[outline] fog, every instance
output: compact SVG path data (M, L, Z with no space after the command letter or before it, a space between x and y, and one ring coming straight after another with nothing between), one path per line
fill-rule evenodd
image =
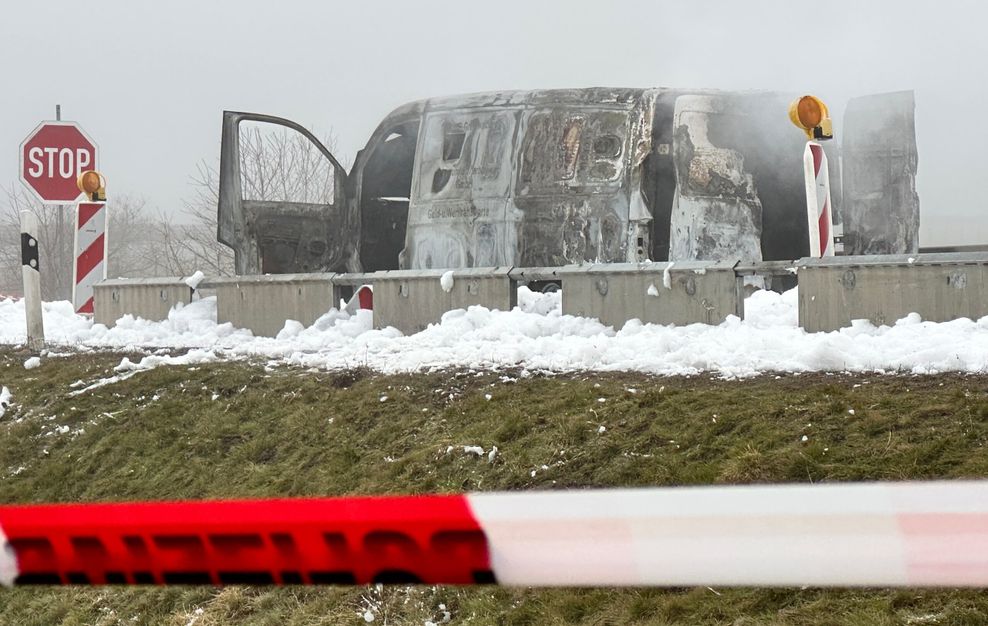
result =
M0 26L0 59L5 77L0 98L0 184L16 184L18 144L43 119L53 119L55 103L62 104L63 118L78 121L98 141L109 193L143 194L152 206L178 212L198 162L218 159L221 111L225 108L271 113L296 120L320 134L336 133L340 157L351 159L383 116L404 102L425 97L486 90L593 86L656 86L761 89L815 93L829 103L838 123L845 100L855 95L906 89L916 90L922 244L988 243L988 215L981 192L984 166L978 153L988 131L979 118L988 92L988 41L981 32L988 10L980 2L942 1L936 3L870 2L791 3L782 1L660 2L542 2L503 0L486 4L442 1L329 3L176 1L165 3L113 1L88 3L51 0L44 3L7 3Z

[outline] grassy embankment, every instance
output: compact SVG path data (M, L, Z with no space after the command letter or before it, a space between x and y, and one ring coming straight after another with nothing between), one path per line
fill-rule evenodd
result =
M109 377L122 355L100 354L47 359L39 369L24 370L22 355L0 348L0 383L10 388L15 404L0 421L0 502L11 502L290 496L737 483L925 479L988 476L988 377L805 375L726 381L706 377L658 378L629 373L519 377L515 374L459 372L389 376L360 371L315 373L246 363L161 368L72 397L72 383ZM616 589L558 590L432 587L388 588L26 588L0 591L0 624L365 624L361 614L372 607L378 624L441 623L445 606L453 624L984 624L988 618L988 596L979 591L927 590L717 589ZM494 463L462 451L463 445L498 446Z

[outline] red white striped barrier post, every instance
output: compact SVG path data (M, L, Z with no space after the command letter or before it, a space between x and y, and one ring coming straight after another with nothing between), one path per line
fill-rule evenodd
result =
M833 130L828 108L820 99L810 95L804 95L793 101L789 109L789 116L793 124L804 131L808 139L803 156L810 252L810 256L816 258L835 255L835 249L833 235L829 173L827 158L822 146L817 140L833 139Z
M342 310L350 315L354 315L359 310L373 310L373 285L366 284L360 286L351 297Z
M823 586L988 586L988 481L952 482L720 487L475 494L465 495L159 503L20 505L0 506L0 525L5 535L0 570L4 582L23 584L364 584L368 582L446 584L497 583L509 585L566 586L818 585Z
M834 255L834 243L832 229L831 199L827 157L821 144L810 140L806 145L803 160L806 191L810 249L810 256L816 258Z
M73 277L73 305L76 313L92 315L94 311L94 284L106 279L107 223L107 211L105 202L79 203L76 213Z

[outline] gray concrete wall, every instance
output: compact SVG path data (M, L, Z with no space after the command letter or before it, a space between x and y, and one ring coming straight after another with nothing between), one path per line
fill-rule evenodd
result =
M965 317L975 320L988 314L988 253L945 253L904 256L851 256L822 259L802 259L797 263L799 286L798 308L800 325L809 332L830 331L849 326L852 319L867 319L876 325L891 324L913 312L918 313L924 320L940 322Z
M187 304L191 302L192 290L181 278L177 277L133 279L115 279L103 281L94 286L94 321L111 327L118 319L127 314L156 322L166 319L170 310L178 304Z
M669 272L670 288L664 286L664 273L669 263L609 264L560 268L556 273L562 277L562 308L564 314L597 318L603 323L619 329L629 320L637 318L646 323L683 325L693 323L719 324L729 315L741 315L743 307L738 291L738 282L733 268L735 262L712 262L682 261L673 263ZM652 286L656 295L648 294Z
M374 284L374 324L377 329L392 326L407 334L418 332L430 324L439 322L445 312L474 305L506 311L514 307L517 300L517 290L509 275L510 268L474 268L454 271L452 288L447 292L442 288L441 279L446 270L423 270L378 272L367 276Z
M310 274L262 275L214 279L203 283L200 288L215 289L217 300L217 323L232 323L235 327L248 329L258 336L276 336L284 327L286 320L295 320L308 327L333 307L339 307L334 295L333 273L315 273Z

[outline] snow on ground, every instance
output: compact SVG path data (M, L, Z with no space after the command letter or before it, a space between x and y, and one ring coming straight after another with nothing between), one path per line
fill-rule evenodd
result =
M9 390L6 386L0 386L0 418L2 418L6 411L10 406L12 402L12 396Z
M307 367L334 368L366 366L386 373L448 367L492 368L517 366L529 370L632 370L671 375L689 375L705 372L736 378L777 371L887 371L919 373L988 371L988 316L976 321L962 319L944 323L924 322L914 313L890 326L876 327L865 321L856 321L852 327L829 333L806 333L796 325L796 290L780 294L759 290L746 300L746 320L732 316L716 327L698 324L679 327L644 324L634 319L617 330L594 320L561 314L561 293L541 294L520 289L518 307L505 313L478 306L447 312L441 321L414 335L404 336L394 328L372 330L372 312L360 310L352 316L334 309L307 328L290 320L276 338L255 337L248 331L215 322L216 298L207 298L172 311L167 320L157 323L125 316L111 329L74 314L68 301L44 304L46 337L54 344L82 349L125 349L190 348L183 355L152 354L136 362L125 359L117 369L121 376L163 364L191 364L220 359L255 357ZM0 344L20 344L25 340L23 303L0 299Z

